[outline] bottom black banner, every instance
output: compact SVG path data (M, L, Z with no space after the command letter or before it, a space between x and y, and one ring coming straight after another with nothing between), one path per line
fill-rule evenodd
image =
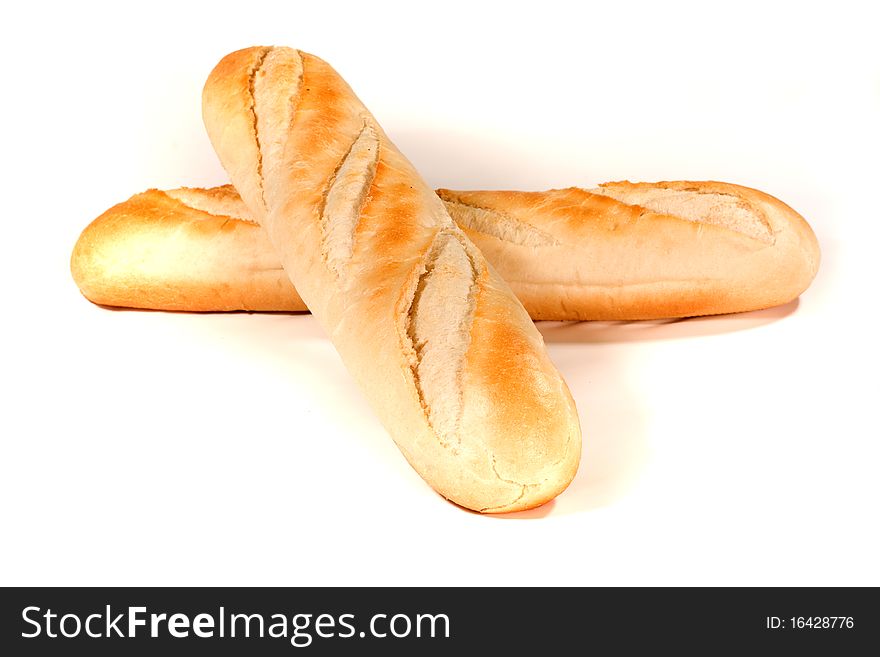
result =
M848 654L878 647L880 611L875 589L859 588L724 589L712 588L564 588L179 588L9 588L2 590L2 651L3 655L51 655L82 651L91 655L293 654L332 655L380 652L384 654L448 654L462 650L491 648L492 653L522 654L562 649L587 652L600 648L630 653L654 646L688 654L707 654L734 649L798 650L802 654Z

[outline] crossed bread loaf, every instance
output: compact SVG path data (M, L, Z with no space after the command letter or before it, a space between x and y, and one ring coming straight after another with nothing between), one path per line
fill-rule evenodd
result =
M815 276L820 259L816 237L801 216L779 200L753 189L725 183L680 181L656 183L608 183L592 190L573 188L542 192L460 191L438 190L450 215L508 283L534 320L633 320L743 312L786 303L804 291ZM205 189L148 190L106 211L84 230L73 251L70 268L83 294L93 302L106 305L182 311L304 311L308 309L289 280L264 230L252 219L233 186Z
M576 410L566 385L546 354L542 338L511 290L449 216L443 204L391 142L341 77L324 60L292 49L256 47L227 54L210 74L203 93L203 114L209 137L253 219L264 227L283 266L305 302L322 325L399 448L419 474L441 494L460 505L483 512L515 511L543 504L563 490L575 475L580 455L580 432Z

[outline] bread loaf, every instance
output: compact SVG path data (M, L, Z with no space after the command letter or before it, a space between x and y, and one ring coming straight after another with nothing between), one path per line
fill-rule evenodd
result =
M542 504L560 493L575 475L580 455L580 430L574 403L562 378L548 358L541 337L517 298L450 217L439 199L385 135L377 122L338 74L320 58L288 48L250 48L227 55L210 74L203 93L203 116L212 143L249 211L264 228L287 274L327 333L401 451L421 476L445 497L465 507L484 512L515 511Z
M533 318L559 320L618 320L692 316L748 311L786 303L804 291L815 276L820 259L816 237L801 216L779 200L755 190L726 183L681 181L654 183L608 183L590 191L576 188L538 192L462 191L438 190L448 212L515 292ZM98 304L181 311L301 311L307 309L289 280L265 232L252 220L234 188L229 185L211 189L150 190L110 209L89 225L74 248L71 265L75 280L86 297Z

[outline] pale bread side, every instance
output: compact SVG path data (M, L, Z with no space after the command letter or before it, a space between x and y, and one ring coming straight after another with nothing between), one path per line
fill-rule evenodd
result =
M78 239L71 257L71 272L83 295L93 302L102 305L161 310L201 312L220 311L306 311L306 307L286 275L265 231L248 219L238 193L229 185L211 189L148 190L110 208L87 226Z

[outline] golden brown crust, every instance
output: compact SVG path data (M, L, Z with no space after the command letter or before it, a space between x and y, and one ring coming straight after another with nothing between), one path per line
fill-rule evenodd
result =
M228 55L210 75L203 94L203 114L210 139L252 215L266 229L283 265L405 456L422 477L444 496L468 508L488 512L523 510L544 503L562 491L573 477L581 451L577 412L565 385L544 351L543 341L519 301L450 218L443 205L387 137L350 88L327 63L311 55L284 48L253 48ZM433 300L448 290L457 292L451 312L439 312ZM510 350L520 355L505 371L496 367L497 356ZM447 356L452 377L440 374L435 365Z
M812 230L799 214L772 196L742 186L710 181L678 181L653 183L605 183L623 195L657 188L734 196L768 225L773 241L754 240L725 228L663 215L579 188L534 192L462 192L439 190L451 215L513 289L534 319L626 320L694 316L755 310L789 302L806 289L819 267L819 248ZM190 311L247 310L301 311L306 309L283 270L265 233L250 219L232 185L217 188L170 190L171 199L152 189L108 210L85 230L74 251L71 266L78 284L90 300L107 305ZM406 240L406 235L385 234L391 240ZM378 203L380 191L375 189L372 199Z

